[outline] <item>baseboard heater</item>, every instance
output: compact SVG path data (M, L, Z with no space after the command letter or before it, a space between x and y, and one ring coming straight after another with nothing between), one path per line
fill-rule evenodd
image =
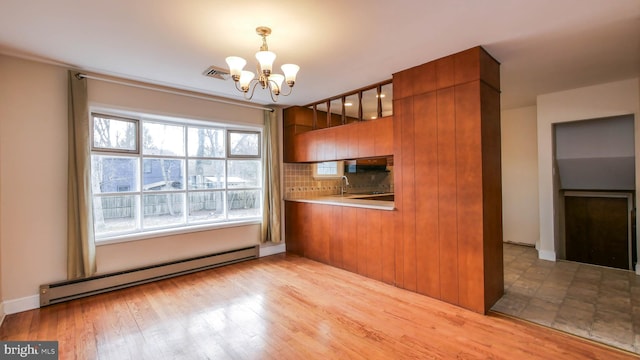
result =
M235 263L258 258L259 254L259 245L255 246L171 262L118 272L94 276L85 278L40 285L40 307L45 306L93 295L160 280Z

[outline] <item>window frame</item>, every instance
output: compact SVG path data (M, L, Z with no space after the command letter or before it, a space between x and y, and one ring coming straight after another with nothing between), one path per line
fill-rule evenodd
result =
M90 112L90 142L91 146L90 150L93 154L93 152L116 152L128 154L137 154L141 153L140 142L140 119L134 118L129 118L121 116L111 115L99 112ZM111 148L99 147L95 146L94 119L97 116L102 118L115 120L134 123L135 127L136 136L135 143L135 149L133 150Z
M106 231L100 234L96 230L96 225L92 228L97 245L128 241L183 233L250 224L258 224L262 222L264 185L264 176L262 169L264 162L262 155L263 127L259 125L244 125L194 120L186 118L147 116L140 114L113 115L106 111L91 110L90 114L91 152L92 160L94 155L132 158L137 160L137 184L131 187L138 190L122 192L115 191L94 193L92 183L90 196L93 208L96 200L108 197L131 196L130 204L132 205L134 229L123 231ZM145 122L181 126L183 131L184 156L145 154L142 148L143 130ZM136 151L93 146L94 123L95 117L129 121L136 124ZM182 161L181 178L182 188L176 189L144 190L145 159L178 159ZM179 223L166 226L153 226L145 225L145 196L159 194L173 196L180 193L183 200L181 206L181 218ZM219 158L217 154L210 156L189 156L189 128L200 128L220 130L224 132L224 155ZM203 160L224 161L224 181L221 188L192 188L190 182L190 160ZM252 186L230 189L228 179L229 161L254 159L259 162L258 179ZM240 155L230 156L229 134L234 132L256 134L258 138L258 155ZM206 193L213 202L221 202L223 213L216 217L208 219L198 219L196 215L192 217L192 194ZM246 191L256 194L249 208L258 212L247 216L234 216L228 194L239 191ZM91 179L94 180L93 161L91 167Z
M312 177L317 180L334 180L341 179L344 175L344 160L335 160L337 161L326 161L314 163L312 165ZM337 174L318 174L318 165L324 163L330 163L335 162L337 167L336 170Z
M226 133L226 152L227 158L241 159L262 158L262 137L259 131L255 131L229 129ZM230 142L231 144L230 138L233 133L240 134L258 134L258 145L257 143L258 153L255 155L238 155L232 154L231 149Z

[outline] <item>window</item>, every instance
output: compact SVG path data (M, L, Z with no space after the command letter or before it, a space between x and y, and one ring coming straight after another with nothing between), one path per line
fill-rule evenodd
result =
M94 214L94 230L97 241L147 232L260 218L262 213L262 161L260 152L261 134L260 129L244 130L229 129L225 127L194 124L185 120L173 119L165 121L143 119L139 120L92 113L92 145L91 168L92 194Z
M326 162L314 163L312 167L313 173L313 177L320 180L339 179L343 176L344 172L344 161L330 161Z

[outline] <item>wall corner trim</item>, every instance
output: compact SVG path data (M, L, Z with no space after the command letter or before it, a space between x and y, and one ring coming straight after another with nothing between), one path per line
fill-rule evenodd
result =
M543 260L554 261L555 263L556 259L556 255L555 251L541 250L539 250L538 253L539 259Z
M259 250L259 257L261 257L273 255L286 252L285 244L283 241L282 243L275 245L265 246L261 246Z
M3 304L4 310L3 314L7 314L7 315L21 312L36 309L40 307L39 295L37 294L35 295L29 296L12 300L5 301Z
M1 327L4 321L5 317L4 307L4 303L2 302L0 302L0 327Z

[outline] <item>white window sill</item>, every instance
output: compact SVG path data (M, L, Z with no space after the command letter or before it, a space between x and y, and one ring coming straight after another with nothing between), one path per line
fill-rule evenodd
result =
M187 226L178 228L164 229L143 232L110 237L106 238L96 239L96 246L106 245L133 241L156 238L160 237L198 232L226 228L245 226L249 225L262 224L262 218L253 218L234 221L229 221L221 223L201 225Z

